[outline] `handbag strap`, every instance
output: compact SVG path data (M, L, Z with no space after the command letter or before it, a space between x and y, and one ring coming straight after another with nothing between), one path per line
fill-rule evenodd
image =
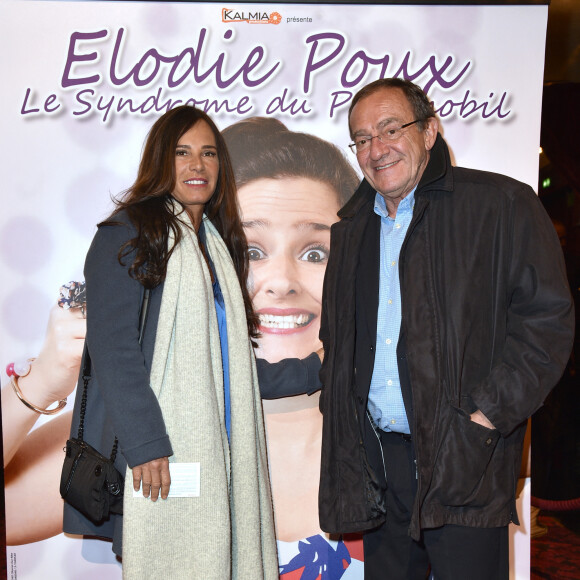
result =
M88 386L91 376L91 359L85 339L83 360L84 358L84 363L82 376L83 382L83 390L80 409L80 419L77 438L83 442L84 430L84 424L86 411ZM145 287L140 311L139 328L139 344L142 345L149 307L150 289ZM118 447L118 440L116 436L114 442L110 458L112 463L115 461Z

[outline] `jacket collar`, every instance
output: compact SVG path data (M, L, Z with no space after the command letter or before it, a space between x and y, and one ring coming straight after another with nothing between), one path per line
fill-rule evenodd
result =
M439 132L435 143L431 151L428 164L419 182L415 195L423 195L435 189L449 191L453 191L453 176L450 170L451 164L450 156L448 146ZM351 218L368 205L373 205L376 191L372 187L364 178L354 194L338 213L339 218Z
M433 189L449 191L453 191L453 178L451 170L450 172L451 162L448 146L439 132L435 143L431 151L429 162L420 180L417 188L417 192L424 193Z

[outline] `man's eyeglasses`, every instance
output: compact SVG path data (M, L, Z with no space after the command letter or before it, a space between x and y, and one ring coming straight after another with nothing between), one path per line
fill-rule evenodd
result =
M422 121L422 119L418 119L395 128L391 127L386 127L376 135L372 136L362 136L356 137L354 142L348 145L353 153L358 154L365 151L370 148L372 140L376 138L382 143L385 142L396 142L402 135L402 130L414 124Z

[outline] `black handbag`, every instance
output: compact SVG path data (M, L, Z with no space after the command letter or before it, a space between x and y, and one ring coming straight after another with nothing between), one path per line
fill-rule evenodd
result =
M83 388L78 436L68 440L64 449L65 458L61 475L60 490L61 497L70 505L96 524L100 524L112 514L123 514L123 500L124 478L114 466L118 444L116 436L109 459L83 440L88 385L91 377L91 359L85 343L83 375ZM149 298L149 290L145 289L141 308L140 321L139 344L142 342L147 314Z
M122 514L124 478L114 466L114 457L106 458L91 446L79 438L68 439L65 449L66 454L61 477L60 492L63 499L70 505L80 512L94 523L99 524L108 519L111 513Z

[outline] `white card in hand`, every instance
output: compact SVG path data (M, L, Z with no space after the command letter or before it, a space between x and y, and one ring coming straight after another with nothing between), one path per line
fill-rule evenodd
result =
M200 463L169 463L169 467L171 479L171 484L168 498L183 497L200 497ZM133 497L143 497L141 488L139 491L133 490Z

